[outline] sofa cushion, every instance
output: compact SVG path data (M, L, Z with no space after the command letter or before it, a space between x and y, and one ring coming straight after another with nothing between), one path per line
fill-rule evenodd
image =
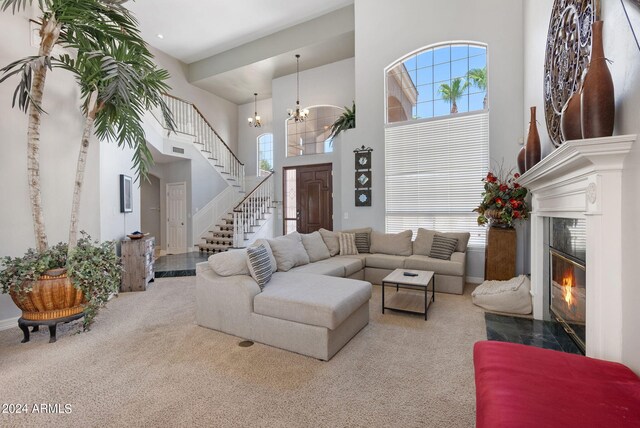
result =
M433 239L433 241L430 252L429 257L434 258L445 260L450 260L451 255L455 250L457 246L458 239L444 236L439 234L436 234Z
M343 233L345 232L339 234L340 251L339 255L354 255L358 254L358 250L356 246L355 237L355 233Z
M328 248L319 232L315 230L315 232L308 234L301 234L302 243L309 257L309 261L312 263L321 260L327 259L331 256Z
M334 257L329 260L322 261L317 264L329 264L333 266L340 266L343 271L343 276L347 277L363 269L364 267L364 259L356 258L355 255L347 256L343 256L339 255Z
M402 256L389 255L383 254L372 254L366 256L366 267L395 270L393 269L403 268L406 257Z
M263 244L256 247L249 247L246 251L246 264L252 277L262 290L264 287L270 280L272 276L272 269L269 255Z
M394 234L389 234L379 233L375 231L372 231L371 236L371 242L370 253L376 253L403 256L410 256L412 253L412 230L407 230L402 232Z
M316 274L337 277L345 277L345 270L343 266L339 264L332 263L333 259L329 259L329 260L312 263L305 265L292 268L289 272L304 273Z
M330 252L330 256L334 256L338 254L340 250L339 239L339 232L335 232L331 231L322 228L318 230Z
M274 239L267 239L277 263L277 267L278 271L286 272L295 266L301 266L309 263L309 257L302 243L300 235L297 231Z
M277 263L270 246L268 241L265 239L258 239L250 246L253 247L257 247L255 246L263 245L267 251L268 254L270 259L271 264L272 272L276 272L277 270Z
M420 255L413 255L407 258L404 263L404 268L428 271L432 271L440 275L463 276L465 267L464 259L466 254L462 253L454 252L451 257L451 260L442 260Z
M459 239L456 248L455 252L466 252L468 243L471 234L467 232L439 232L422 228L418 228L415 241L413 243L413 254L428 256L430 253L434 237L436 233L447 237Z
M268 287L254 298L254 312L266 316L312 325L324 327L334 330L354 312L364 304L368 302L371 296L371 284L363 281L294 272L282 273L276 272L273 277Z
M215 254L209 257L208 260L209 265L217 275L227 277L225 276L244 275L249 275L249 270L247 266L247 252L243 249L237 249L235 250L231 250Z

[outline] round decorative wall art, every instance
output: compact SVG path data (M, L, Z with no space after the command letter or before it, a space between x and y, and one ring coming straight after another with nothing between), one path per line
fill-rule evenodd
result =
M591 43L591 29L593 22L599 19L600 11L600 0L555 0L550 20L545 55L544 78L544 104L546 124L551 141L557 147L564 143L560 125L562 109L569 99L579 88L585 71L590 61Z

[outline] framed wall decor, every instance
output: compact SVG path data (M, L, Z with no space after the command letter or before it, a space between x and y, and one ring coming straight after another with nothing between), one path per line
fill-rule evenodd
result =
M121 173L120 178L120 213L129 213L133 212L132 201L132 178Z
M372 173L371 168L372 158L371 153L373 149L363 146L354 150L355 158L355 206L358 207L371 206Z

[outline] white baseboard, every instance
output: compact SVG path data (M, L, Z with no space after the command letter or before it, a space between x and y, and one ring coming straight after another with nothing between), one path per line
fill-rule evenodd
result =
M0 331L6 330L15 327L17 327L17 324L19 317L13 317L15 318L10 318L2 320L0 320Z
M472 277L468 276L467 275L466 280L467 283L480 284L483 282L484 282L484 278L480 277Z

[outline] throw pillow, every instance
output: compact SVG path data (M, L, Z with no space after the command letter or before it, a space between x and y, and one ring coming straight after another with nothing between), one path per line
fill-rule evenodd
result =
M466 252L468 243L470 236L470 232L439 232L422 228L419 228L417 232L416 238L413 244L413 254L418 255L422 255L429 256L435 234L439 234L451 238L456 238L458 241L457 246L455 251L460 252Z
M359 254L360 253L369 253L370 251L370 242L369 235L371 235L367 232L356 232L355 235L355 243Z
M255 247L256 247L260 245L263 245L267 251L268 255L269 255L272 269L272 273L277 271L277 263L270 246L267 240L265 239L258 239L250 246Z
M293 232L289 234L275 239L267 239L277 263L277 270L280 271L285 272L296 266L304 265L309 263L309 257L302 243L300 234L296 232Z
M454 238L447 237L439 234L436 234L433 239L433 242L429 256L429 257L434 258L445 260L450 260L452 254L455 250L458 244L458 239Z
M372 231L371 236L371 245L370 252L383 254L404 256L408 256L412 255L412 230L407 230L396 234L385 234Z
M322 237L318 231L308 234L301 234L302 242L305 249L309 257L309 262L314 262L330 258L330 254L329 250L324 241Z
M356 235L352 233L340 233L339 237L340 249L340 255L354 255L358 254L358 250L356 246L355 237Z
M335 256L340 252L339 237L339 232L335 232L331 231L322 228L318 230L329 250L331 256Z
M208 264L217 275L226 277L236 275L248 275L249 273L246 262L246 250L242 249L237 249L235 250L231 250L215 254L208 258Z
M258 284L261 290L263 289L266 284L270 281L272 274L270 258L266 248L262 245L258 245L260 246L247 248L246 253L246 266L247 266L251 276Z

